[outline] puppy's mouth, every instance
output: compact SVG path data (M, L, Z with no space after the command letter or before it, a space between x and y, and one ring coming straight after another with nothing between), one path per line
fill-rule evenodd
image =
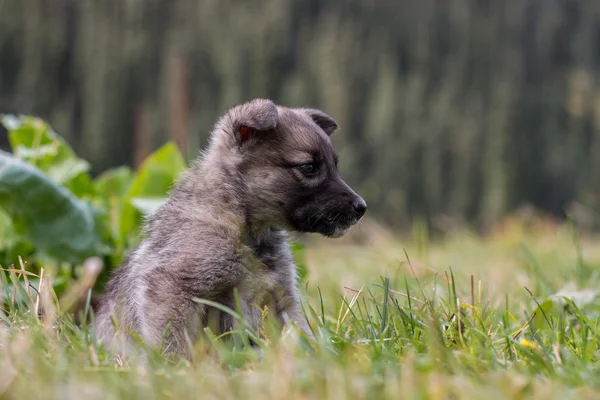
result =
M314 223L310 231L321 234L324 236L331 238L340 238L352 228L359 220L359 218L351 217L346 217L338 215L336 216L327 216L320 219Z

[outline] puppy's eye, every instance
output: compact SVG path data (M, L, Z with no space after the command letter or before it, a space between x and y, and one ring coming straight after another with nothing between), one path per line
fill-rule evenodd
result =
M314 175L317 171L316 165L313 163L308 163L300 165L297 168L304 174L307 176L309 176Z

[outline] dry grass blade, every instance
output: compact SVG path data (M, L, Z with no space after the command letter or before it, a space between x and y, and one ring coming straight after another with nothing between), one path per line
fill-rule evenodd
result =
M341 325L346 318L350 312L350 311L362 293L364 289L364 284L358 291L354 289L348 289L354 292L354 294L351 300L348 304L347 308L344 314L341 318L338 318L338 323L335 331L339 333ZM340 312L341 314L341 310L340 308Z
M471 311L473 318L475 315L475 309L476 305L475 303L474 284L474 276L472 273L470 276L471 297L471 304L472 306Z
M45 282L44 277L45 279L45 271L42 267L40 274L39 278L40 278L39 282L39 286L37 292L37 298L36 298L34 311L36 316L40 317L40 304L42 295L43 287Z
M390 293L392 293L406 298L410 298L410 299L422 304L426 304L425 303L424 301L413 296L410 296L402 292L396 290L390 289Z
M36 274L28 271L24 271L23 269L7 268L0 268L0 271L11 272L9 273L14 273L18 276L25 275L33 277L38 277L40 276Z
M536 311L534 311L531 315L527 322L514 334L512 336L512 340L515 341L527 328L536 316Z
M39 290L41 298L40 306L40 310L42 314L43 325L45 333L50 336L53 331L53 328L57 320L57 315L56 304L54 300L54 296L52 286L51 278L49 274L45 274L43 284L40 284L40 290Z
M103 264L101 259L97 257L92 257L85 260L83 267L84 273L81 279L74 283L71 287L60 299L60 312L63 314L70 311L74 306L85 298L89 289L93 287L103 267Z
M34 304L33 296L31 292L31 286L29 282L28 275L26 272L24 263L21 256L18 257L18 258L26 288L26 292L29 298L31 306L32 305Z

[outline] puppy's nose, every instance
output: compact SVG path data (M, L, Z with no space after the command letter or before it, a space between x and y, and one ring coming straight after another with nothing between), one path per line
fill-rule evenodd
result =
M365 213L367 209L367 205L365 201L361 198L359 197L353 201L353 208L355 212L359 218L363 216Z

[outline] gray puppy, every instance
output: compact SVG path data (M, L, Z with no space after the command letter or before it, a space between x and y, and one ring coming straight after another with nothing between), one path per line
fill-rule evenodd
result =
M166 345L166 350L190 358L190 345L209 321L208 308L193 301L195 297L214 301L235 310L234 287L238 292L243 315L255 329L261 323L261 307L268 304L282 324L293 320L307 335L312 336L300 308L295 265L288 245L286 231L319 233L329 237L339 237L359 220L366 211L366 203L337 174L337 160L328 137L339 127L332 118L319 110L286 108L264 99L257 99L230 109L216 124L208 148L182 177L170 194L168 201L149 220L146 227L147 236L115 273L96 313L98 337L114 349L126 350L131 339L126 331L133 331L150 346ZM217 325L221 332L232 330L234 320L227 313L219 313Z

